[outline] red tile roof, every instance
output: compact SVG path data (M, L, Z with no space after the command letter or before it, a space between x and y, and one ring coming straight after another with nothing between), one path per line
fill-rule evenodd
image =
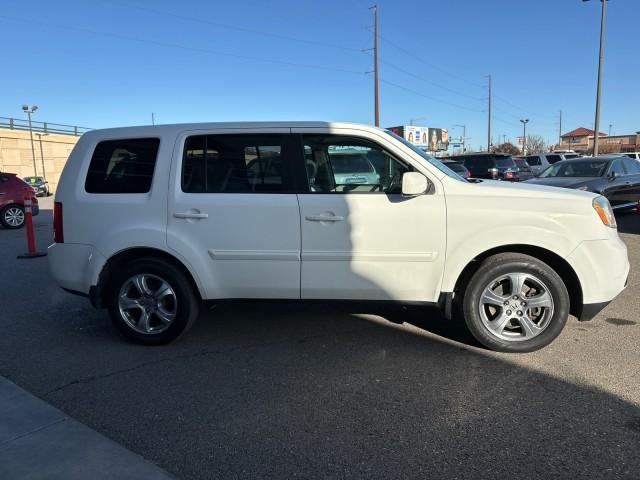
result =
M592 136L594 136L594 130L589 129L582 127L580 127L570 132L566 133L561 136L562 138L569 137ZM607 134L600 132L599 136L607 136Z

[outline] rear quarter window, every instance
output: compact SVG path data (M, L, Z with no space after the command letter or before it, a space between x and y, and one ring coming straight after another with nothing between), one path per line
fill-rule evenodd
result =
M93 153L85 182L85 191L89 193L120 194L131 193L146 193L150 191L154 171L160 142L159 138L140 138L134 139L109 140L98 143Z

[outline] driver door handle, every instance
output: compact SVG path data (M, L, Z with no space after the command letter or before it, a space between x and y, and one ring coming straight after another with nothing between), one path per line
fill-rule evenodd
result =
M331 222L344 221L344 216L329 215L309 215L305 217L307 221L327 222Z
M185 219L204 219L208 218L208 214L207 213L185 212L177 212L172 215L176 218Z

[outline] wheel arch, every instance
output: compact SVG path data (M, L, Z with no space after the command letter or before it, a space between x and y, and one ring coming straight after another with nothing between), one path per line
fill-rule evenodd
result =
M570 298L570 313L576 317L580 318L583 306L583 298L582 287L578 276L572 266L562 257L550 250L537 246L522 244L513 244L511 245L505 245L493 248L482 253L473 258L463 269L457 278L454 289L454 296L464 289L469 280L478 269L483 260L500 253L519 253L528 255L538 259L544 262L556 271L566 285Z
M95 308L104 308L106 304L106 288L113 273L120 265L132 260L142 258L156 258L164 260L178 268L187 278L199 300L202 300L203 296L198 282L185 263L169 252L157 248L149 247L131 247L114 253L105 263L98 276L98 280L96 285L91 287L90 296L91 302Z

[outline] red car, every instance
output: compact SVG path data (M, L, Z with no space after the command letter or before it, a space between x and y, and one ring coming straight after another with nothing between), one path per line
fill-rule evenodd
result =
M38 203L34 189L27 184L15 174L0 172L0 222L5 228L10 229L21 228L24 224L25 219L24 210L24 200L26 196L30 197L32 202L32 214L36 216L39 212Z

